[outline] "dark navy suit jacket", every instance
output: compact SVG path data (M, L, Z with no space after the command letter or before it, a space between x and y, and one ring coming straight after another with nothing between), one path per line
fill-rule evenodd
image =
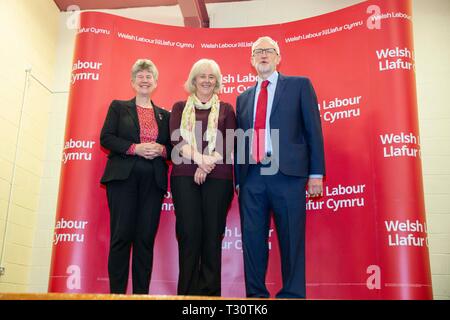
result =
M272 146L279 143L279 154L273 152L272 157L283 174L291 176L306 177L312 174L318 174L325 175L324 146L317 98L310 80L304 77L285 76L279 73L279 75L270 117L270 130L279 129L279 141L274 141L275 137L271 135ZM253 128L253 117L256 88L256 84L238 96L236 106L237 128L245 131ZM235 184L242 186L245 182L249 164L250 138L244 141L237 139L235 151ZM236 163L240 159L246 159L244 164Z

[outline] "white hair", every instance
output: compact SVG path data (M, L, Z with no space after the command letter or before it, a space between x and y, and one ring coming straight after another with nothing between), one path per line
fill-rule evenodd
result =
M260 44L261 42L266 41L273 45L278 55L280 55L280 50L278 45L277 42L270 37L268 36L264 36L259 38L253 43L252 48L252 54L256 47L256 46Z
M214 93L219 93L222 87L222 77L219 65L213 60L209 59L201 59L194 63L191 69L189 76L185 83L185 88L187 92L192 93L196 93L195 78L207 67L211 67L212 72L216 79L216 83L214 89Z

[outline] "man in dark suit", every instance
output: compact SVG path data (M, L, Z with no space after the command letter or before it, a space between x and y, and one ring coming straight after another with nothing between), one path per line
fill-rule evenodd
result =
M109 151L108 160L100 183L106 185L108 203L110 211L110 220L111 232L108 270L111 293L125 293L127 288L129 269L130 253L132 248L132 281L134 294L148 294L153 262L153 246L159 222L163 197L167 189L167 169L166 159L170 156L171 148L169 129L170 112L156 106L150 98L157 85L158 71L151 60L138 59L132 69L132 86L136 93L136 97L127 101L113 100L110 106L100 136L101 145Z
M316 95L309 78L285 76L275 71L281 59L279 47L275 41L269 37L261 37L255 41L252 47L252 63L258 74L258 82L239 96L236 104L237 127L245 132L245 136L251 138L236 142L235 159L235 171L236 187L239 198L243 246L246 293L248 297L270 297L265 283L268 261L268 237L270 222L270 212L273 210L280 248L283 286L276 296L278 298L306 298L305 277L305 223L306 199L305 186L310 197L321 196L323 191L322 181L325 171L323 140L320 117ZM249 129L253 134L248 135Z

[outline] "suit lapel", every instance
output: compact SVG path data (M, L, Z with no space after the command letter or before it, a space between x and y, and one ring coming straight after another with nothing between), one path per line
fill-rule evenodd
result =
M247 128L253 128L254 111L255 105L255 100L256 88L257 84L251 88L248 94L248 103L247 101L244 117L246 119L248 126ZM274 114L279 105L280 100L283 95L286 85L286 77L280 73L278 79L276 88L270 117Z
M256 86L252 87L248 93L248 102L246 103L246 107L245 111L244 118L247 122L247 128L253 128L253 124L255 103Z
M161 132L163 132L162 128L161 127L164 120L165 115L162 111L161 113L161 109L154 104L153 101L152 101L155 119L158 127L158 136L156 140L157 143L160 139Z
M136 126L138 132L138 136L140 133L140 128L139 121L136 108L136 102L135 98L134 98L126 102L127 110L128 111Z
M279 105L279 103L286 85L285 77L281 74L280 73L278 78L277 85L277 86L275 90L274 100L273 101L271 113L270 117L273 115Z

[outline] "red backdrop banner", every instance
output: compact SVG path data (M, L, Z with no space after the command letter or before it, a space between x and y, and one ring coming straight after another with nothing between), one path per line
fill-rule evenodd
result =
M324 133L327 173L324 196L318 200L307 199L307 294L309 298L366 299L432 299L432 293L423 192L415 80L411 9L411 0L384 0L366 2L335 12L304 20L269 26L222 29L198 29L167 26L137 21L103 13L87 12L81 14L74 55L57 212L49 286L49 292L108 293L107 261L109 241L109 214L104 187L99 183L106 161L106 152L99 144L100 131L111 99L132 99L133 91L130 85L130 68L138 58L148 58L154 61L160 72L158 85L153 98L156 104L170 110L175 101L187 99L183 86L193 63L202 57L217 60L224 77L224 87L219 98L234 105L236 96L255 83L256 77L250 62L252 40L267 34L279 43L282 59L278 71L288 75L302 75L311 78L317 92ZM176 295L178 269L178 255L173 207L170 190L163 203L160 226L156 239L154 264L150 294ZM227 219L223 250L222 295L232 297L245 296L239 213L235 198ZM267 284L272 296L281 286L281 277L278 246L275 229L272 224L270 235L270 254Z

